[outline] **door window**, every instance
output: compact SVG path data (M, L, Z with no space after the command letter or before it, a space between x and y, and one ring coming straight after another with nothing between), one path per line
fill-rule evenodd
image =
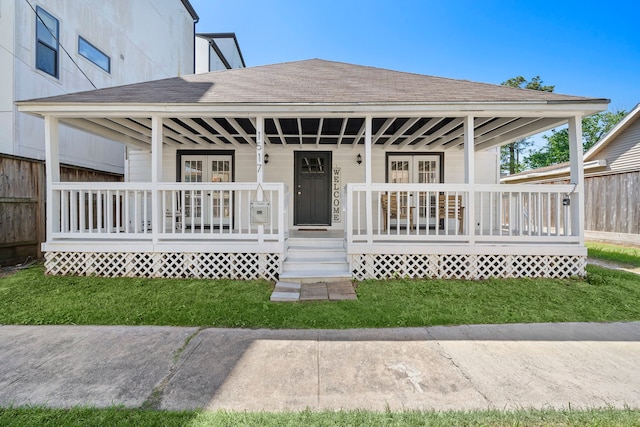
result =
M388 183L440 183L441 155L401 155L401 156L388 156ZM408 201L406 193L401 195L400 203L417 208L418 215L422 219L428 218L427 207L430 206L432 211L435 209L435 202L433 193L430 201L427 192L417 192L409 195L412 200Z
M231 192L227 190L218 190L214 188L206 191L196 190L187 190L184 199L184 209L185 223L190 226L200 226L204 227L215 226L228 226L231 222L232 202ZM209 182L214 183L224 183L232 181L232 155L182 155L182 181L189 183Z

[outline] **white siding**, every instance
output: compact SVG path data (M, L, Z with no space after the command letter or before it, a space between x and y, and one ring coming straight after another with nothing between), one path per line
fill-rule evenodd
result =
M623 172L636 171L640 170L640 119L637 119L619 134L615 139L611 141L600 151L594 154L593 158L602 159L606 159L609 171L618 173Z
M265 151L269 156L269 163L264 166L264 178L266 182L283 182L289 187L290 226L293 226L293 219L294 159L294 151L316 151L315 145L293 147L267 146ZM351 182L365 182L365 163L358 165L355 160L359 152L364 158L364 147L353 149L349 146L337 149L333 146L320 147L317 151L332 151L332 168L341 168L341 187ZM234 148L235 158L235 182L256 182L256 154L254 149L245 144ZM486 184L498 184L496 149L476 152L476 182ZM445 183L464 183L463 152L458 150L444 151ZM139 151L129 151L131 181L150 179L150 154ZM385 182L385 170L386 152L380 147L374 147L373 152L372 175L373 182L381 183ZM163 150L163 180L169 182L174 182L176 177L176 150L165 146ZM331 228L342 229L344 225L344 217L343 222L333 224ZM390 153L400 153L395 150ZM405 154L415 154L410 151Z

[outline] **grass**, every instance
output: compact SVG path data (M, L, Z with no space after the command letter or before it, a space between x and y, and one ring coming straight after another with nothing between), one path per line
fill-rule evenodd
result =
M587 245L589 258L596 258L602 260L621 264L632 268L636 268L640 267L640 248L636 247L631 247L600 243L595 243L589 242Z
M635 426L640 425L640 411L628 409L555 410L481 411L421 411L381 412L359 411L315 412L309 411L273 413L231 412L191 412L149 411L133 409L112 408L106 409L76 408L70 409L49 409L36 407L0 409L0 425L7 426L143 426L183 426L194 427L217 426L358 426L503 426Z
M279 328L372 328L467 324L531 323L544 322L599 322L640 320L640 289L638 275L589 266L587 279L492 279L480 281L448 280L413 280L363 281L357 287L358 301L294 303L269 303L272 284L265 281L117 278L45 276L39 265L0 279L0 324L41 325L46 324L105 325L160 325L218 327Z

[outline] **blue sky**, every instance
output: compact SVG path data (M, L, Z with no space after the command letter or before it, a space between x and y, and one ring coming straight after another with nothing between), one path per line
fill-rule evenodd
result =
M640 100L640 1L630 0L617 2L573 1L516 1L336 0L190 0L200 17L196 32L236 32L247 66L252 66L314 58L319 58L431 75L498 84L511 77L521 75L528 79L539 74L545 84L555 85L558 93L611 99L610 110L631 110Z

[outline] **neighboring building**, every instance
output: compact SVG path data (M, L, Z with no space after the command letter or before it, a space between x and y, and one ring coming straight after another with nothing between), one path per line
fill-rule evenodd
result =
M19 110L45 119L48 170L46 268L49 274L92 274L109 276L262 278L317 281L332 277L363 279L397 277L485 278L490 277L566 277L585 274L583 161L579 149L582 117L605 110L609 100L574 96L414 74L316 59L296 62L214 72L21 102ZM56 130L70 121L78 126L89 125L99 135L109 134L124 145L148 149L149 155L137 159L125 183L60 183L58 147L63 143ZM570 127L572 185L499 185L498 168L499 146L564 124Z
M242 68L246 67L235 33L203 33L201 34L196 34L195 46L196 50L196 59L195 72L199 73L238 68Z
M188 0L137 0L115 1L93 0L74 1L62 0L9 0L0 2L0 166L3 172L0 188L0 236L0 264L23 259L27 251L35 255L35 250L14 247L21 246L34 247L43 236L37 224L29 224L24 232L16 231L20 216L38 222L42 208L37 206L44 189L38 188L39 177L25 178L31 183L23 185L25 180L20 171L30 170L37 175L37 170L24 162L42 162L45 156L43 121L18 111L15 101L45 97L194 73L195 27L198 17ZM96 122L85 122L83 127L88 133L73 128L73 120L61 128L59 154L65 180L83 179L100 180L121 179L125 172L125 150L123 145L112 141L108 133L101 136L90 133ZM121 125L114 123L115 133Z
M585 200L585 236L590 239L640 245L640 104L639 104L599 141L584 154ZM569 183L569 163L531 170L505 177L501 181L508 184L531 183Z

